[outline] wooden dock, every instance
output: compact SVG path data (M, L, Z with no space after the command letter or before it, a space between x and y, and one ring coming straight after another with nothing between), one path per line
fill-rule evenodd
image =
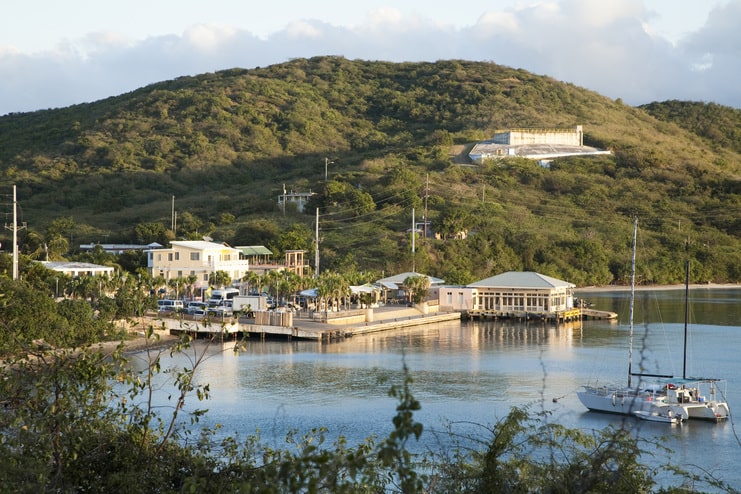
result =
M575 308L563 311L540 313L521 311L476 310L471 310L464 312L464 317L471 318L492 319L496 320L501 319L508 319L524 321L539 320L554 323L561 323L586 319L606 319L608 320L617 319L617 314L612 312L602 311L584 308Z
M614 312L605 311L601 311L587 308L581 308L583 319L592 319L613 320L617 320L618 314Z

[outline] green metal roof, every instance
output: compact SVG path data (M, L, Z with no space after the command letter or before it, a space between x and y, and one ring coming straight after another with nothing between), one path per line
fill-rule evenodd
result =
M273 255L272 251L267 248L263 246L238 246L236 248L242 251L244 255L248 256L269 255Z

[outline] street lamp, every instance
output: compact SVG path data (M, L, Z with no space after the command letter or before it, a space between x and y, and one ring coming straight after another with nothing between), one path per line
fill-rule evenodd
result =
M325 182L329 181L328 180L328 164L334 164L334 162L329 160L326 156L325 159Z

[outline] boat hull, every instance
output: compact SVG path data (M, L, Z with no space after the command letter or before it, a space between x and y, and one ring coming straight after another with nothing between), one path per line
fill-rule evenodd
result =
M649 395L638 393L635 389L629 388L613 389L606 387L594 388L596 387L586 386L583 391L577 392L577 395L583 405L589 410L599 412L626 415L631 415L638 411L653 411L656 405L654 398Z
M686 418L695 420L720 421L727 419L730 413L727 403L716 399L717 395L725 396L725 380L683 380L679 386L672 384L667 385L666 398L666 403L671 406L677 412L683 414ZM706 399L706 394L710 399Z
M729 414L729 410L724 402L711 402L713 403L701 404L692 404L672 405L675 410L678 408L683 410L684 414L690 419L696 420L717 421L727 420Z
M642 420L662 423L677 424L681 423L682 419L679 417L674 415L672 411L668 409L667 413L656 411L651 412L642 410L638 410L634 412L634 415Z

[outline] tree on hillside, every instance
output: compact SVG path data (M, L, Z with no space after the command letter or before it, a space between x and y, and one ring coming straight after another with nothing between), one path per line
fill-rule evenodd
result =
M281 234L280 228L277 223L266 219L253 219L248 221L242 226L237 229L231 242L232 245L245 246L266 246L275 244L278 240Z
M148 223L140 223L135 226L134 231L137 241L143 244L158 243L164 246L168 245L169 241L174 238L173 234L162 223L156 222L152 222Z

